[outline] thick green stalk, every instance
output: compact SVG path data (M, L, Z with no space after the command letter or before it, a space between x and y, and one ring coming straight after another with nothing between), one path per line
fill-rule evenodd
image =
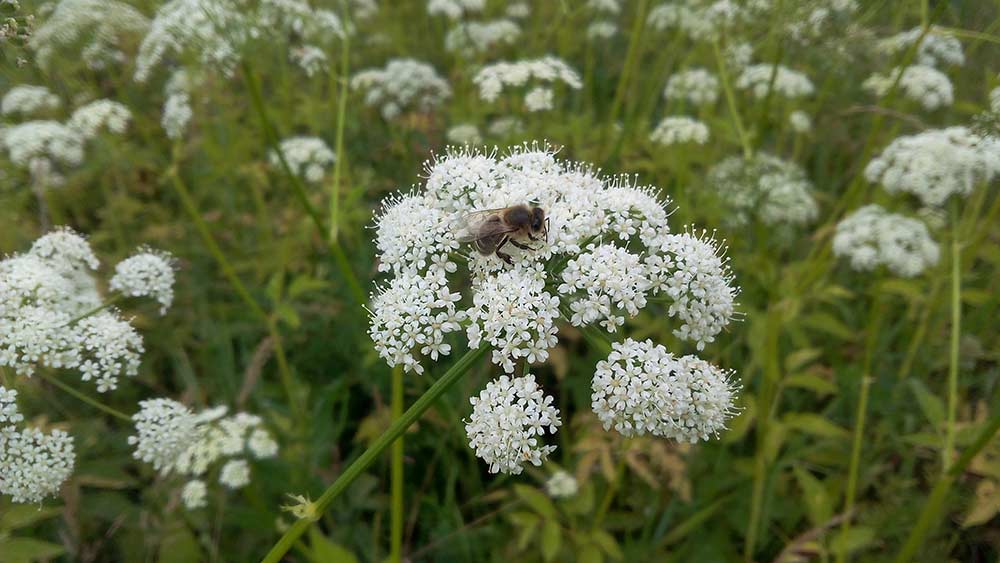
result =
M896 563L908 563L914 560L915 555L924 542L933 525L940 519L940 512L954 482L957 478L967 467L975 456L989 443L1000 428L1000 414L996 414L983 429L976 439L949 468L936 483L932 490L924 507L919 516L904 545L895 559Z
M289 405L298 417L305 417L305 412L300 406L292 384L293 377L290 370L280 334L274 322L242 283L234 268L217 243L208 226L204 221L189 191L177 172L176 167L172 166L168 173L183 206L193 222L204 243L215 259L224 276L254 316L258 317L265 325L274 342L276 358L283 387L289 401Z
M293 188L293 192L325 242L329 247L341 272L352 294L358 303L366 303L366 296L342 248L337 240L330 238L330 231L324 226L323 221L318 211L308 198L307 191L300 178L291 168L284 154L281 150L277 132L268 117L258 80L251 65L245 59L242 63L243 72L251 97L251 102L261 122L267 143L277 156L283 170Z
M944 447L942 453L942 460L943 470L947 471L951 465L954 442L958 392L959 351L960 343L961 319L961 262L957 202L952 200L951 211L952 243L951 253L952 257L952 286L950 303L951 307L951 328L949 352L948 388L947 407L947 424Z
M57 378L47 373L43 370L38 370L36 373L43 379L61 390L86 403L108 414L126 422L131 423L131 417L124 413L106 405L95 399L77 390L61 381Z
M341 185L341 175L343 163L347 156L343 149L345 124L346 120L346 103L348 95L349 79L349 59L350 35L345 33L341 43L341 62L339 76L340 86L338 96L335 148L336 159L334 165L330 199L330 219L329 240L338 241L339 215L339 205Z
M391 458L391 534L390 563L400 563L402 554L404 503L403 495L404 491L404 438L401 436L392 443ZM397 365L392 369L391 413L393 422L397 422L403 413L404 395L403 369L401 365Z
M749 159L753 156L752 146L747 132L742 122L740 115L738 111L734 93L728 77L724 58L721 51L718 40L713 41L713 49L720 78L724 90L726 101L744 153L744 158Z
M430 408L434 402L471 369L472 365L487 352L488 347L483 346L477 349L470 350L461 358L419 398L371 445L333 482L315 502L310 503L303 513L307 515L299 519L287 530L262 560L262 563L278 563L301 535L328 510L333 501L356 479L398 438Z

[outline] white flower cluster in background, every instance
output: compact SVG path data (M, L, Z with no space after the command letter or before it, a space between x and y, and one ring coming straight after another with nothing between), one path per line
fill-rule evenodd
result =
M806 112L799 110L789 113L788 120L789 124L793 131L800 134L807 133L812 130L812 119Z
M99 263L85 239L68 229L60 229L38 238L29 252L0 260L0 366L10 366L18 375L31 376L38 367L78 371L83 381L95 381L98 393L116 389L119 376L136 376L144 349L142 339L129 322L112 310L97 310L102 302L93 274ZM165 280L146 275L147 286L160 292L157 298L166 297Z
M902 277L915 277L938 263L939 247L932 239L925 224L920 220L889 212L875 204L869 204L853 212L838 223L832 244L835 255L848 258L853 269L861 271L870 271L883 266L893 273Z
M183 70L179 70L174 72L165 85L165 91L166 99L162 111L161 124L168 138L172 140L178 140L182 138L193 115L190 92L192 81L189 73Z
M954 100L952 83L945 74L931 66L919 65L911 65L901 70L895 69L887 75L876 73L865 80L862 85L865 90L878 97L884 97L898 78L898 87L906 98L919 103L927 110L931 110L951 106Z
M328 59L324 51L320 48L314 45L305 45L292 48L289 52L289 57L291 61L302 69L308 77L312 77L323 71L327 64Z
M133 416L136 434L129 437L128 442L135 447L133 457L149 464L163 476L178 474L189 478L181 493L183 503L188 510L204 507L207 503L206 475L221 463L216 478L219 483L229 489L240 489L250 483L250 471L247 455L257 460L277 456L278 446L259 417L245 413L239 413L226 417L226 407L215 407L196 414L176 401L163 398L141 401L139 412Z
M160 315L164 314L173 302L174 293L173 288L175 281L173 256L166 252L144 247L137 252L116 265L114 274L109 283L110 289L132 297L148 297L156 299L160 304Z
M800 98L812 95L814 91L814 86L810 79L804 74L780 65L762 64L756 64L745 67L736 80L736 87L743 90L749 90L756 99L764 99L770 91L774 94L783 96L790 99Z
M748 160L741 156L728 157L709 170L707 183L720 197L723 203L732 213L726 218L729 225L738 226L747 224L754 216L767 225L802 225L814 220L818 213L818 208L812 193L812 185L802 169L796 164L768 154L758 153Z
M82 163L84 156L84 138L75 130L56 121L29 121L0 130L0 143L8 152L11 163L28 168L34 161L41 159L66 166L76 166Z
M19 428L15 425L24 419L16 407L17 391L0 386L0 495L8 495L13 503L41 503L45 498L57 495L63 483L71 476L75 462L75 455L72 438L64 431L56 429L47 434L35 428Z
M649 340L638 342L630 339L614 344L608 358L599 362L592 380L592 407L606 430L613 428L624 436L632 436L650 434L690 443L709 439L725 429L725 422L737 412L734 404L737 394L736 386L731 382L731 373L693 356L676 357L660 345L656 345Z
M543 441L546 430L553 435L561 424L558 409L552 406L553 398L545 394L537 384L532 374L512 379L505 375L489 383L479 396L470 398L473 410L465 427L470 447L488 464L490 473L520 474L526 462L538 467L556 447L551 445L544 445Z
M572 89L582 88L582 82L577 72L561 59L551 56L537 59L508 62L498 62L485 66L474 76L473 81L479 89L480 98L487 102L495 102L506 88L522 88L527 89L524 99L525 108L529 111L540 111L552 109L554 101L554 89L557 83L562 83Z
M317 137L308 137L300 136L286 139L280 143L280 150L293 173L314 184L321 182L326 172L334 163L336 159L335 154L323 140ZM271 166L277 170L281 170L280 156L274 151L270 152L269 159Z
M705 144L709 138L709 128L702 122L686 116L672 116L663 118L650 135L650 140L657 144L670 145L686 143Z
M916 62L920 65L933 67L949 65L956 66L961 66L965 64L965 58L962 46L958 39L946 34L939 26L931 26L930 30L922 39L916 53ZM896 55L908 50L923 34L923 27L916 27L910 30L895 35L880 41L877 46L879 50L889 55Z
M719 82L715 75L702 68L693 68L670 75L663 93L664 97L669 100L686 100L698 106L716 103L719 91Z
M16 115L27 116L39 112L58 109L62 102L44 86L26 85L17 85L8 90L0 103L0 112L5 116Z
M965 197L979 184L990 182L1000 174L1000 140L990 137L982 137L965 127L958 126L941 129L936 129L899 137L892 141L884 151L866 166L865 175L869 182L881 184L889 193L908 193L917 197L924 206L941 207L951 195Z
M588 25L586 33L587 38L591 40L607 40L612 38L616 35L618 30L617 26L614 22L606 20L599 20Z
M258 0L245 3L239 0L170 0L159 8L141 45L136 60L135 81L145 82L157 66L174 55L188 53L196 55L200 63L218 70L227 76L232 74L248 42L269 40L273 43L293 36L309 44L320 44L344 36L345 31L338 16L332 11L325 9L315 9L303 0Z
M464 123L453 126L446 131L446 138L449 143L461 145L477 145L482 143L482 137L477 126L470 123Z
M443 15L453 20L458 20L470 14L482 12L485 8L486 4L486 0L428 0L427 5L427 13L432 16L439 15Z
M451 89L447 81L439 75L431 65L412 59L395 59L389 61L384 68L380 68L364 70L354 75L351 80L352 89L365 91L365 104L371 106L378 107L386 120L392 120L406 111L428 112L435 109L451 96Z
M514 44L521 33L520 25L508 19L499 19L494 21L482 22L463 22L458 24L449 31L445 37L445 46L448 51L455 52L465 56L474 56L478 54L486 53L501 46Z
M492 362L507 374L515 374L518 366L545 362L557 341L560 324L570 324L588 330L623 331L627 320L647 308L652 297L665 304L664 317L676 319L674 334L702 349L734 318L736 290L724 254L712 237L670 233L666 204L653 188L638 186L628 177L602 178L586 165L559 161L548 147L524 145L502 155L467 149L455 150L429 164L423 188L388 199L375 222L379 269L392 275L370 298L370 334L380 356L391 366L402 365L406 371L423 373L425 360L435 361L452 353L452 341L464 330L470 349L489 345ZM482 225L503 220L492 211L515 206L538 207L546 217L537 223L534 239L519 235L516 241L528 248L505 243L497 257L495 244L478 251L474 241ZM537 450L513 452L479 439L474 446L494 470L519 472L510 459L530 460ZM503 380L481 399L491 412L506 403L491 397L520 380ZM519 425L503 429L525 440ZM492 420L493 414L479 413L477 420Z
M131 111L121 103L111 100L101 99L82 106L75 110L67 124L71 128L77 131L86 140L95 138L102 129L114 134L124 134L132 117Z
M120 50L123 39L143 36L148 29L150 22L141 12L129 4L115 0L60 0L46 20L33 33L29 45L35 52L35 58L41 68L47 68L58 50L76 49L88 67L94 70L101 70L124 61L127 56Z
M682 2L661 4L650 10L647 19L647 24L659 31L677 29L693 40L712 40L724 34L726 30L746 19L745 9L737 3L730 0L686 0Z
M531 13L531 8L527 2L509 2L505 11L506 16L511 18L520 19L527 18Z
M579 490L579 485L576 479L569 473L560 469L552 475L545 483L546 492L553 498L567 498L576 495Z

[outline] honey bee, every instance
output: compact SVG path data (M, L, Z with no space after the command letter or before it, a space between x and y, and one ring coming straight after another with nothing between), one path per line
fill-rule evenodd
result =
M538 250L522 241L526 239L534 242L547 241L548 233L548 221L543 208L522 204L503 208L477 211L465 216L458 240L464 243L473 243L481 255L494 254L509 265L514 265L511 256L501 250L509 243L518 248L525 250Z

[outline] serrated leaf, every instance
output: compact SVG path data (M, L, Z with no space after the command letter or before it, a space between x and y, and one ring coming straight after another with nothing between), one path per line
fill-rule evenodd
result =
M816 436L831 438L846 439L850 436L849 431L818 415L807 413L789 413L783 417L784 423L790 427Z
M355 555L343 547L330 540L314 527L310 528L310 559L316 563L357 563L358 560Z
M923 383L917 379L912 378L908 380L908 384L913 392L915 397L922 412L931 424L936 428L941 427L945 420L945 408L942 401L938 397L931 393Z
M534 488L524 485L519 484L514 486L515 492L524 502L539 514L546 518L555 519L557 514L555 507L549 498L545 494Z
M544 561L550 561L554 560L558 553L561 546L562 538L561 530L559 525L555 520L547 519L543 524L541 540L541 548Z
M0 562L29 562L53 558L64 553L64 548L57 544L30 538L19 538L15 537L0 540Z
M3 508L0 512L0 531L9 532L58 515L62 509L61 507L40 507L34 504L18 504Z

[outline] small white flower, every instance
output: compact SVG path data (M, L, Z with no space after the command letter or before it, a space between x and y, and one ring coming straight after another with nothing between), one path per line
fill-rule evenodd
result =
M486 5L486 0L427 0L427 13L432 16L437 15L444 15L453 20L459 19L472 13L477 13L483 11Z
M489 383L479 396L470 398L473 409L465 428L470 441L469 446L488 464L490 473L521 474L525 462L539 466L556 447L542 443L547 428L550 434L554 434L561 423L558 409L552 406L553 398L546 395L536 383L533 375L527 375L512 379L505 375Z
M554 93L551 88L539 87L535 87L526 94L524 99L525 107L528 111L534 112L552 109L554 104Z
M246 486L250 481L250 471L248 463L243 459L229 461L223 466L220 473L219 482L230 489L237 489Z
M577 494L579 487L577 480L569 473L560 469L552 475L545 483L545 487L548 494L554 498L566 498L571 497Z
M192 441L197 437L196 429L197 423L193 413L185 406L173 400L163 398L140 401L140 411L132 416L137 434L128 438L128 443L136 447L132 457L151 464L156 471L170 467L178 456L191 446Z
M650 140L657 144L670 145L686 143L705 144L709 138L709 131L707 126L702 122L686 116L673 116L662 119L650 136Z
M623 248L608 244L587 246L586 251L568 262L562 274L562 282L557 291L568 298L572 315L569 321L575 326L584 326L599 321L606 330L613 332L624 324L625 316L634 317L646 304L646 294L651 285L643 266L641 257Z
M93 139L102 128L114 134L120 134L124 133L132 116L131 111L122 104L111 100L102 99L90 103L75 110L67 125L75 130L86 139Z
M76 130L54 121L29 121L0 130L0 144L7 149L11 162L25 168L37 159L47 159L66 166L76 166L82 164L84 157L84 139Z
M500 19L487 22L478 22L472 21L459 23L449 31L445 38L445 46L448 51L456 52L464 56L473 56L477 54L486 53L505 45L513 45L521 34L521 30L518 24L508 19Z
M133 297L146 296L155 298L160 304L160 315L164 314L172 303L174 294L173 287L175 280L173 257L168 253L147 248L142 248L135 254L117 264L115 268L115 273L109 284L110 289Z
M75 462L75 455L72 438L63 430L53 430L48 435L35 428L17 430L12 426L0 427L0 494L9 495L14 503L40 503L47 497L56 496L63 483L71 476Z
M931 26L929 33L925 35L922 27L916 27L880 41L877 48L889 55L894 55L909 49L923 34L924 36L917 50L916 59L918 64L927 66L936 67L940 65L948 65L961 66L965 64L965 58L960 41L937 26Z
M277 455L278 449L278 444L264 428L258 428L253 430L247 441L247 447L256 458L261 459L273 457Z
M812 195L812 185L801 168L792 162L782 160L769 154L757 153L749 160L736 156L725 159L709 170L707 184L717 192L731 212L726 221L735 226L746 224L754 214L767 225L801 225L814 220L818 213L818 207Z
M510 88L529 88L525 100L525 107L530 111L548 110L553 106L554 96L552 88L560 82L572 89L582 88L582 82L577 72L561 59L551 56L538 59L509 62L498 62L485 66L474 76L473 81L479 88L480 99L487 102L495 102L504 90Z
M300 47L291 49L289 53L290 60L301 68L302 68L308 77L312 77L320 73L328 63L326 53L320 48L313 45L305 45Z
M745 67L736 80L736 87L745 90L750 90L755 98L762 99L766 97L769 91L790 99L794 99L809 96L814 92L814 86L807 76L799 72L780 65L776 67L769 64L757 64Z
M0 102L0 113L6 116L17 114L25 116L44 111L58 109L61 103L58 97L53 94L45 86L19 85L9 89Z
M461 145L478 145L482 143L482 138L476 125L469 123L455 125L447 130L446 135L447 140L451 143Z
M38 28L33 31L29 45L35 52L35 59L41 68L47 69L57 51L75 49L74 54L79 54L88 67L94 70L102 70L113 64L120 64L126 58L120 48L125 38L141 38L147 31L150 23L148 18L130 4L114 0L59 0L52 12ZM81 40L88 43L80 50Z
M730 0L721 0L713 2L699 2L667 3L659 5L649 11L647 18L647 24L657 30L678 29L694 40L711 40L725 33L727 29L742 21L746 18L745 10L738 4Z
M605 20L602 20L591 23L587 28L586 35L589 40L608 40L614 37L618 33L617 25L613 22Z
M23 420L23 415L20 414L17 408L16 401L17 391L0 386L0 426L3 427L17 423Z
M355 74L350 83L352 89L365 91L365 105L381 107L382 116L387 120L392 120L405 111L431 112L451 96L451 89L447 81L438 74L433 67L428 64L412 59L395 59L389 61L384 68L368 69Z
M182 490L181 496L183 504L187 510L194 510L207 506L207 488L205 483L200 480L192 480L185 484Z
M694 68L676 73L668 79L663 95L667 100L678 100L685 99L696 105L706 105L715 103L719 93L719 82L715 75L702 68Z
M945 74L930 66L918 65L912 65L902 69L898 82L898 87L907 98L919 103L928 110L951 106L954 100L953 89L950 79ZM887 75L874 74L863 82L862 87L866 90L879 97L884 97L900 73L900 69L895 69Z
M838 222L832 244L835 255L849 258L851 267L860 271L870 271L880 266L884 266L893 273L902 277L912 277L937 264L940 252L938 246L931 237L924 223L919 220L888 212L876 204L870 204L859 209Z
M313 184L319 183L336 160L336 155L323 140L317 137L300 137L287 138L280 143L280 150L286 161L293 172ZM272 167L281 170L279 154L272 150L269 155L269 160Z
M808 133L812 128L812 122L810 116L802 110L796 110L789 114L788 121L793 131L800 134Z

